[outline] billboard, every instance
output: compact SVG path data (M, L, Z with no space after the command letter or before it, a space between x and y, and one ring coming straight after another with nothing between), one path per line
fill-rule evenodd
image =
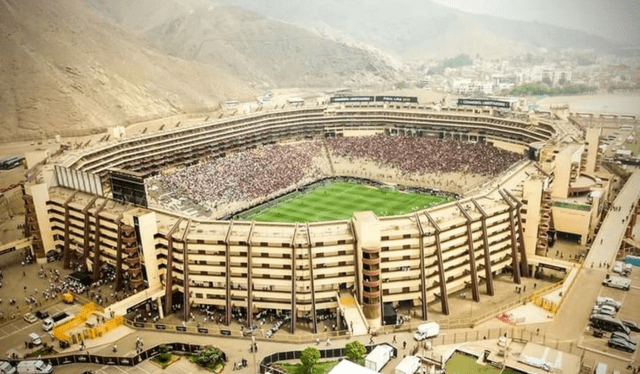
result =
M385 96L381 95L379 96L339 96L331 97L330 100L331 103L339 103L362 102L388 102L411 103L418 103L418 98L409 96Z
M465 105L478 106L488 106L502 108L511 109L511 103L507 101L498 100L492 99L480 99L462 98L458 100L457 106Z
M133 203L147 208L147 199L145 186L143 177L137 173L129 172L123 170L121 171L110 171L109 174L111 184L113 199L125 203Z
M418 103L418 99L417 97L407 96L376 96L374 101L381 102L392 102L411 103Z
M333 103L358 102L373 102L375 97L371 96L336 96L330 98L330 102Z

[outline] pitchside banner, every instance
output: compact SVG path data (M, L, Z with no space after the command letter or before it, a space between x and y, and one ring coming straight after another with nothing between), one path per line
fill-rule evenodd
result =
M463 105L480 106L489 106L503 108L510 108L510 102L506 101L495 100L489 99L465 99L463 98L458 100L457 106Z

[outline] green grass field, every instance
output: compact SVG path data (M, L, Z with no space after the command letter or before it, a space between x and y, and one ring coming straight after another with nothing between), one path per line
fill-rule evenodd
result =
M334 181L327 184L306 192L293 193L271 202L269 206L261 205L242 214L237 217L242 220L251 220L267 222L311 222L347 219L355 212L370 210L380 216L405 214L434 205L452 201L453 197L443 197L413 193L403 193L388 189L381 189L361 184L338 181Z

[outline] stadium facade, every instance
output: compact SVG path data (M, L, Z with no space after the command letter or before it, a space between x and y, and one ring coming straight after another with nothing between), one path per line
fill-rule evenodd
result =
M475 302L493 293L493 277L508 270L516 283L530 272L524 240L521 200L508 191L502 189L498 198L479 195L406 215L379 218L370 212L355 213L349 220L301 224L204 220L132 203L113 200L109 183L110 170L128 171L133 177L148 175L169 166L187 166L204 157L222 156L231 151L285 140L378 133L393 135L431 136L489 143L524 154L532 143L547 143L557 131L551 120L530 121L495 117L491 110L473 109L434 110L417 104L332 105L268 111L211 121L193 127L168 130L64 155L53 167L42 168L35 182L24 184L27 230L34 237L32 247L38 261L44 261L47 249L61 250L65 267L70 268L76 260L98 280L103 263L116 266L116 290L126 283L138 292L111 307L115 313L125 313L132 305L149 300L157 302L164 314L171 313L177 299L187 320L192 307L213 306L224 312L224 323L231 323L234 308L246 311L249 326L255 312L270 309L292 313L291 329L296 329L296 318L311 316L315 332L318 311L339 309L340 293L353 293L367 318L374 326L382 324L384 303L411 305L421 312L418 317L427 319L427 305L437 300L443 313L449 314L448 295L468 287Z

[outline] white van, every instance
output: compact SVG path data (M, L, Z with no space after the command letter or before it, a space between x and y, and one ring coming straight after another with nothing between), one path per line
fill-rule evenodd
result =
M416 356L407 356L395 367L394 374L413 374L420 368L421 364L421 359Z
M41 360L31 360L29 361L23 361L18 364L17 369L18 374L48 374L52 373L53 369L52 364L46 364Z
M40 336L36 333L30 333L28 336L28 342L29 342L36 346L42 345L42 341Z
M613 276L606 279L601 283L605 286L616 288L627 291L630 289L631 282L629 278L617 277Z
M430 322L419 325L414 337L415 340L419 341L437 336L440 330L439 324L436 322Z
M616 261L612 270L615 273L622 275L624 274L624 265L622 262L618 261Z
M595 371L594 369L594 374L607 374L608 372L608 368L607 364L600 362L596 365Z
M16 373L16 369L7 362L5 361L1 361L0 364L0 373L3 374L14 374Z

